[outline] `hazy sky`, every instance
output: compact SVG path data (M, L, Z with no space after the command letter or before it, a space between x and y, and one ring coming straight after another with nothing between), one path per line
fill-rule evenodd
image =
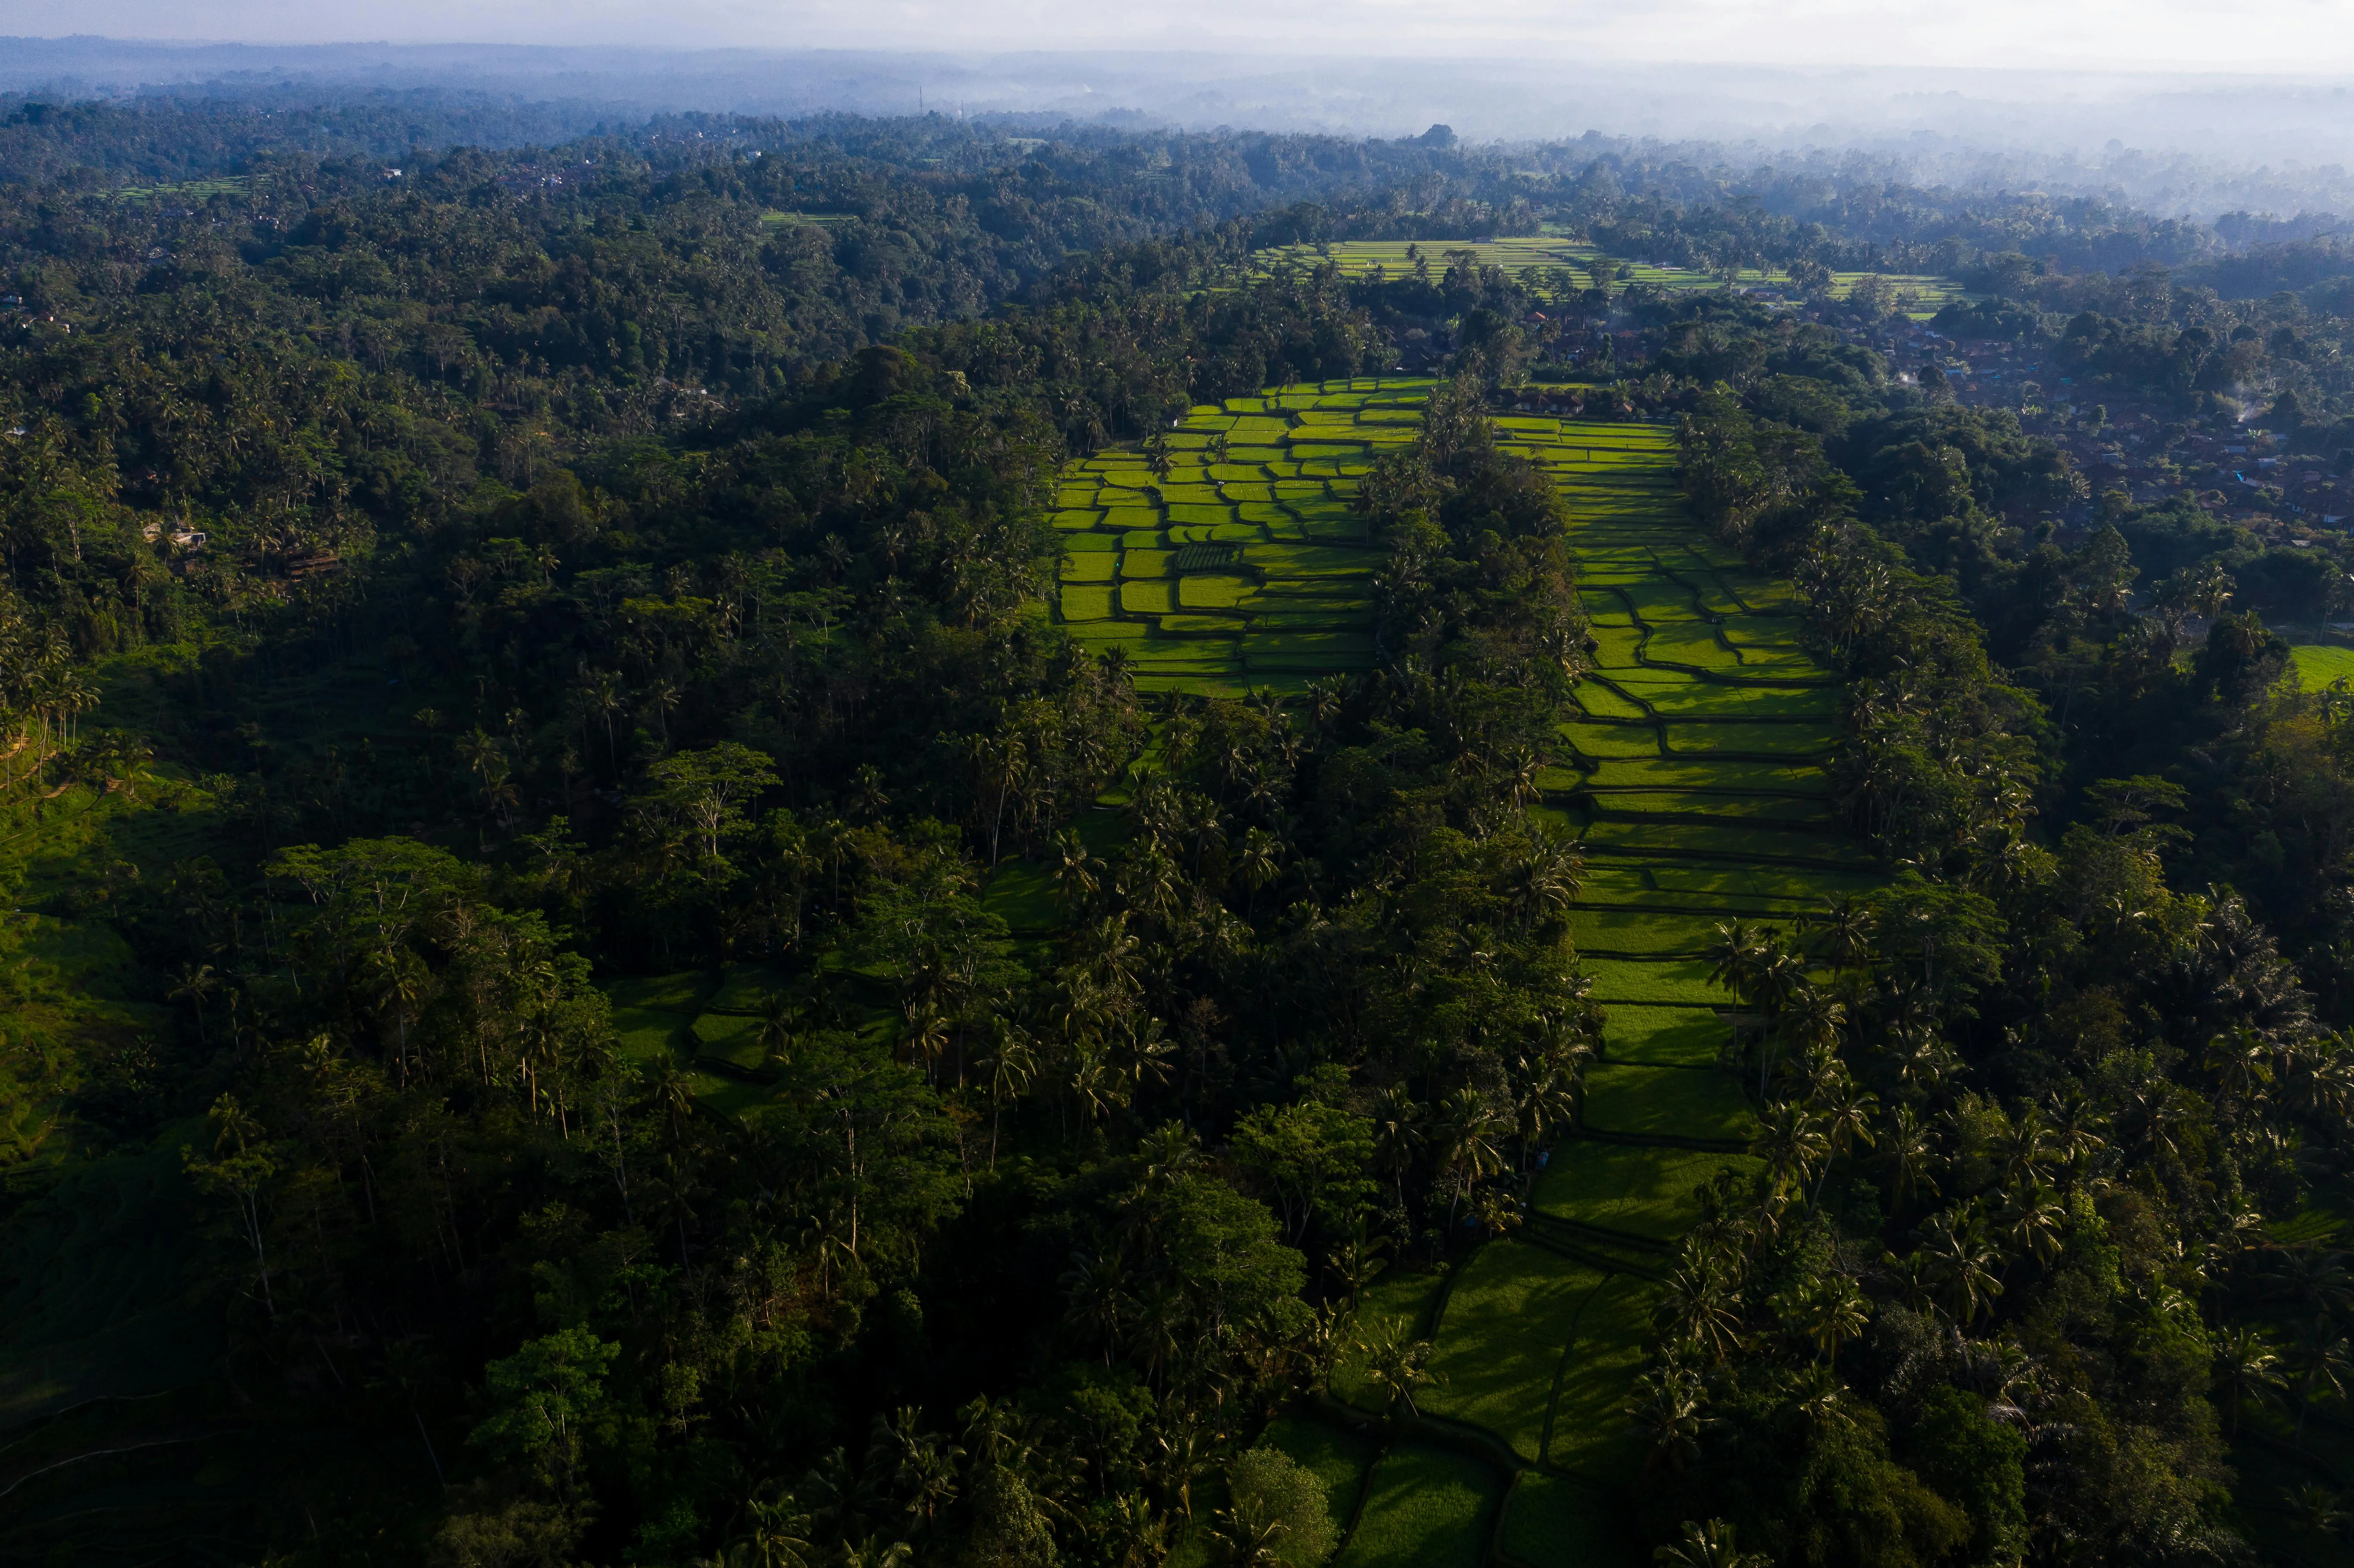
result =
M0 35L302 43L360 41L961 48L1262 48L1289 56L1332 54L1496 56L1769 63L2174 69L2327 75L2354 72L2354 0L1185 0L1182 4L1060 0L0 0Z

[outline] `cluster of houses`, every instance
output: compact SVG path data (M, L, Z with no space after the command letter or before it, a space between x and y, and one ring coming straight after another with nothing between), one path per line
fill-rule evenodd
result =
M2177 494L2189 494L2206 509L2243 526L2262 541L2308 546L2317 531L2341 529L2354 514L2354 476L2338 473L2334 462L2291 451L2282 434L2246 423L2225 429L2188 421L2176 409L2143 404L2119 389L2078 387L2072 377L2049 372L2040 355L2014 342L1952 338L1920 323L1897 334L1898 363L1911 359L1914 380L1935 365L1957 401L2018 408L2025 427L2067 450L2096 493L2123 490L2138 504L2158 503Z

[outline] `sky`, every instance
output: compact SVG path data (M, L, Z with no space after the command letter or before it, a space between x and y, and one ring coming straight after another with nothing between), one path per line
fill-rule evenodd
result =
M1799 65L1881 65L2112 71L2158 70L2354 78L2354 0L1190 0L1181 5L1104 4L1102 0L0 0L0 35L315 44L327 42L607 44L673 48L742 47L968 49L1262 49L1290 56L1322 54Z

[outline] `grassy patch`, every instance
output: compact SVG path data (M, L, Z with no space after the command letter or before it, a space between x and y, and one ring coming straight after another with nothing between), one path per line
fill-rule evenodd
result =
M1443 1381L1416 1398L1422 1409L1487 1428L1532 1463L1542 1450L1545 1413L1560 1356L1573 1331L1579 1308L1605 1276L1532 1244L1497 1240L1484 1246L1466 1264L1447 1298L1431 1365Z
M1590 1129L1624 1135L1746 1140L1755 1134L1756 1120L1738 1084L1712 1068L1605 1063L1588 1068L1583 1124Z
M1753 719L1783 717L1826 720L1836 717L1840 697L1837 687L1776 687L1741 686L1695 681L1690 683L1642 694L1664 717L1709 715L1734 715Z
M1119 585L1119 609L1126 613L1135 615L1155 615L1170 613L1176 609L1174 584L1165 579L1126 581Z
M1829 780L1819 768L1790 763L1711 760L1680 758L1634 758L1607 760L1592 781L1596 786L1628 789L1705 789L1752 790L1825 797L1829 793Z
M1573 700L1589 717L1600 719L1642 719L1649 716L1649 710L1610 683L1589 678L1579 683L1574 690Z
M616 1008L610 1016L621 1055L642 1063L656 1063L675 1056L683 1033L692 1021L689 1016L664 1010Z
M1728 1167L1748 1173L1763 1168L1752 1156L1609 1142L1575 1138L1564 1142L1552 1156L1532 1198L1537 1209L1568 1220L1648 1240L1674 1241L1698 1218L1693 1190Z
M2354 681L2354 649L2323 645L2298 645L2291 649L2293 666L2302 688L2310 691L2320 691L2341 680Z
M1742 671L1742 657L1719 643L1714 626L1698 622L1679 622L1657 627L1644 646L1644 654L1649 660L1689 664L1736 673Z
M1684 1067L1712 1066L1730 1030L1712 1010L1621 1004L1606 1009L1604 1025L1604 1055L1608 1062Z
M1435 1308L1448 1277L1440 1273L1415 1274L1394 1270L1366 1291L1356 1311L1365 1337L1394 1328L1416 1337L1426 1335ZM1363 1380L1363 1358L1355 1353L1342 1357L1336 1366L1329 1387L1334 1397L1380 1415L1379 1396L1369 1389Z
M1707 978L1711 966L1705 959L1694 959L1666 961L1586 959L1579 966L1593 982L1592 993L1598 1001L1672 1005L1732 1005L1734 998Z
M1328 1508L1337 1529L1345 1527L1353 1510L1369 1470L1379 1456L1378 1445L1363 1435L1304 1414L1282 1416L1268 1425L1257 1446L1279 1450L1312 1472L1325 1487Z
M661 977L632 977L608 981L604 988L615 1007L629 1009L657 1009L691 1014L701 1011L708 995L716 989L715 977L706 970L689 970Z
M699 1059L722 1064L743 1072L757 1073L765 1069L769 1051L761 1043L762 1020L738 1013L706 1013L697 1018L691 1027Z
M1500 1499L1503 1485L1485 1463L1454 1451L1409 1443L1397 1446L1375 1467L1357 1530L1334 1560L1337 1568L1483 1568L1490 1514Z
M1109 619L1114 612L1114 590L1107 586L1066 586L1060 590L1059 604L1063 618L1067 622L1087 622Z
M1697 855L1737 857L1765 865L1786 860L1821 862L1841 869L1866 870L1875 864L1870 846L1829 832L1755 819L1739 825L1714 825L1703 821L1648 820L1631 815L1621 821L1596 822L1585 835L1589 853L1606 851L1617 856L1672 857Z
M1657 1287L1628 1275L1610 1278L1582 1308L1554 1404L1547 1461L1585 1479L1606 1486L1622 1486L1632 1480L1640 1459L1624 1412L1629 1390L1644 1361Z
M779 972L754 965L730 965L723 980L705 1003L705 1011L758 1016L786 983L786 977Z
M1659 757L1658 731L1649 726L1570 723L1559 726L1560 736L1578 755L1595 759L1645 758ZM1581 692L1596 688L1580 687Z
M1594 808L1598 815L1617 818L1656 817L1740 820L1744 821L1830 824L1833 808L1827 798L1800 799L1775 796L1641 790L1594 789Z

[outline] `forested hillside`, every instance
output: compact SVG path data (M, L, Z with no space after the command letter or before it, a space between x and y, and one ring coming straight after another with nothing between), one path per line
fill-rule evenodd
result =
M544 147L469 121L429 145L366 103L311 111L298 148L207 102L22 109L0 132L0 1560L501 1564L1622 1563L1838 1564L2341 1560L2354 1459L2346 1256L2354 882L2346 519L2327 510L2353 460L2338 241L2264 247L2096 204L1696 167L1592 142L1529 149L965 123L668 120Z

